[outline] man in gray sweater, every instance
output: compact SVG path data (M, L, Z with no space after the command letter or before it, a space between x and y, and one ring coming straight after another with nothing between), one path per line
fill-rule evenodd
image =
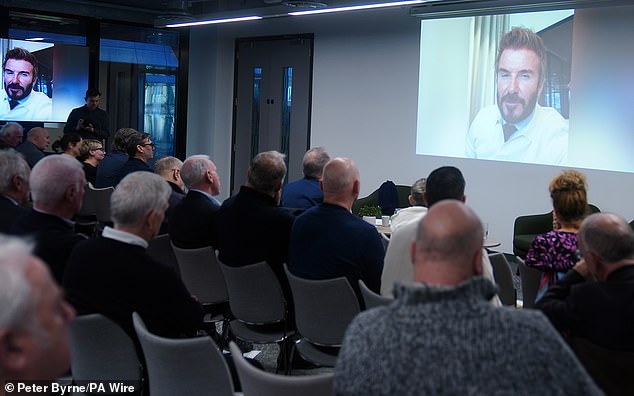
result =
M417 237L411 248L415 285L407 286L396 284L395 301L385 306L366 311L357 316L347 331L335 370L335 389L337 395L518 395L591 395L602 394L547 319L539 311L492 307L487 302L496 291L495 285L482 277L481 259L483 234L481 223L473 211L458 200L445 200L434 205L420 223Z

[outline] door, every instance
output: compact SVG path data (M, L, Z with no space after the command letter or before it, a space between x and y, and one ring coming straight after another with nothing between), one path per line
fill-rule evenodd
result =
M246 174L251 158L261 151L276 150L285 154L288 168L287 178L292 181L302 177L302 158L309 146L310 138L310 108L312 69L312 51L313 39L312 35L298 35L267 38L238 39L236 43L233 127L232 151L231 190L232 196L246 180Z

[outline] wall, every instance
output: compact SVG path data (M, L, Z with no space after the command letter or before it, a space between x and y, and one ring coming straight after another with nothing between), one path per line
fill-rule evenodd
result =
M550 207L547 185L552 176L559 172L559 167L415 155L420 24L417 19L409 17L405 8L395 10L367 11L347 14L281 18L220 27L193 28L191 32L188 129L188 154L205 153L211 155L218 167L224 185L229 185L233 84L233 58L235 38L299 33L314 33L315 40L311 146L322 145L334 156L348 156L356 162L361 172L363 197L377 188L383 180L389 179L398 184L410 184L439 166L452 165L461 169L467 181L467 202L489 226L489 235L502 241L501 251L511 252L513 220L519 215L548 212ZM634 174L585 170L589 184L589 200L604 211L613 211L631 220L634 216L634 208L625 197L634 196ZM451 77L438 74L438 79Z

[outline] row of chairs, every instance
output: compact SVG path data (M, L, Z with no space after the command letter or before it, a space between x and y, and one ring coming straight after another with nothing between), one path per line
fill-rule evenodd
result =
M508 262L503 253L491 253L489 257L492 267L494 277L498 286L498 295L503 305L516 307L517 303L517 291L514 285L512 271ZM535 300L539 286L542 273L534 268L530 268L520 261L518 264L522 294L522 298L523 308L533 308L535 304Z

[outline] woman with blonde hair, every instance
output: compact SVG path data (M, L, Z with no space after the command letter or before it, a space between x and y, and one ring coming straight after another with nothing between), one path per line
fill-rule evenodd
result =
M538 269L544 273L542 277L536 299L539 300L548 288L559 281L567 271L575 265L579 259L577 252L577 233L587 212L587 187L585 175L575 170L566 170L551 180L549 188L553 206L553 230L545 234L535 237L527 254L525 261L525 265Z
M105 152L102 142L98 140L90 139L86 139L81 142L80 154L79 158L83 163L86 181L91 183L94 187L96 181L97 167L104 158Z

